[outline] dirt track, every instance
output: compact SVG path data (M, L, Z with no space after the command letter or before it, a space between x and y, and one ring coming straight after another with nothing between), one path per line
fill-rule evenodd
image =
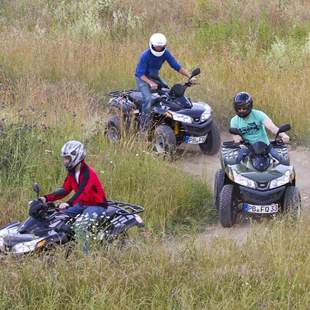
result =
M208 184L210 184L210 190L213 191L214 176L216 171L220 168L219 155L209 156L202 155L198 146L189 146L184 149L185 151L181 159L176 162L176 166L186 172L196 177L208 180ZM291 163L294 165L297 176L297 185L302 195L303 216L308 215L310 208L310 150L303 147L298 147L294 149L290 149L290 155ZM250 230L250 225L247 221L240 224L236 224L233 228L227 229L222 228L219 224L215 225L211 225L206 228L206 233L199 237L204 239L213 236L222 236L230 238L242 243L246 238L247 235ZM222 139L225 141L229 140L229 136L225 135Z

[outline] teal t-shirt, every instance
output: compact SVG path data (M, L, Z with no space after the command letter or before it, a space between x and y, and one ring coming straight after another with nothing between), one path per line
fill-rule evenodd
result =
M251 145L259 141L263 142L269 146L269 140L265 128L264 124L264 120L268 117L264 112L253 109L249 115L246 118L242 118L237 115L232 118L230 124L231 128L238 128L243 134L244 138L248 140Z

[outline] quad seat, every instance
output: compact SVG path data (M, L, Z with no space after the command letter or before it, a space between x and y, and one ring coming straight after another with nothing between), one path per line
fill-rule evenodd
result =
M128 98L135 103L138 109L139 109L142 107L144 100L143 96L141 92L136 90L137 91L132 91L128 94ZM158 93L152 93L152 103L150 104L154 105L158 103L162 100Z

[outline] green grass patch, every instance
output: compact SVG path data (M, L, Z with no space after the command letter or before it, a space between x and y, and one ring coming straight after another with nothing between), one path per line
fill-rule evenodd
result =
M78 130L71 132L63 127L42 129L23 123L5 126L1 134L0 156L1 160L1 190L4 196L11 199L14 195L15 208L11 210L11 217L25 215L26 208L22 208L33 196L31 184L36 181L42 186L42 195L62 185L65 175L59 152L62 145L67 139L78 139L86 143L88 153L87 160L96 170L104 185L109 199L120 200L143 205L145 209L143 216L147 228L164 233L174 231L185 225L192 229L213 215L209 212L212 208L211 197L207 185L180 171L167 162L153 156L145 147L138 144L110 145L105 141L102 130L87 139ZM5 209L7 204L4 200L0 209ZM10 219L5 217L0 219L2 223Z
M0 267L2 278L0 285L0 308L31 309L101 309L105 308L114 309L255 309L263 308L272 309L307 309L310 304L309 292L310 284L309 255L310 245L308 241L310 233L308 222L296 226L284 221L272 220L274 221L253 226L245 243L239 246L234 240L217 237L204 238L188 237L172 240L159 240L153 237L135 241L135 245L121 251L113 247L95 252L86 257L73 254L65 261L61 251L51 257L39 258L31 257L16 261L9 258L3 261Z

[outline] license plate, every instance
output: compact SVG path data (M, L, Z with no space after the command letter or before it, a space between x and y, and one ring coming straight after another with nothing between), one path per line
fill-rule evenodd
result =
M199 144L204 143L207 137L207 135L203 136L196 137L192 136L185 136L185 143L190 144Z
M268 214L277 213L279 209L278 204L264 205L258 205L244 204L243 206L243 210L246 212L251 213Z

